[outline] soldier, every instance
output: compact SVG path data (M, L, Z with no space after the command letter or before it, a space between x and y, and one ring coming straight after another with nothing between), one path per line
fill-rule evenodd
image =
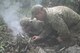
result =
M32 18L36 18L38 20L43 21L45 25L44 30L39 36L35 36L37 35L33 36L33 40L35 41L39 39L46 38L44 37L50 36L45 34L49 32L48 30L50 30L46 27L48 27L53 30L56 31L56 32L58 35L56 39L61 43L67 44L65 43L69 44L73 39L72 37L73 37L76 35L74 34L79 35L80 29L79 24L80 26L80 21L79 23L80 19L80 15L79 15L71 9L67 7L63 6L59 6L51 8L44 8L44 7L40 5L36 5L32 7L32 12L31 10L32 14Z
M22 28L24 31L25 32L31 37L34 35L39 35L43 29L42 30L44 23L42 21L36 20L33 19L33 20L29 18L25 18L21 19L20 23L22 27Z
M21 22L20 23L21 23L21 26L22 26L23 30L28 34L29 37L33 37L34 35L38 35L41 34L44 31L46 30L44 29L44 22L39 20L29 19L27 17L26 19L21 19ZM38 43L38 44L42 42L45 42L46 45L48 45L48 46L50 45L53 46L53 45L58 43L57 40L55 39L56 37L55 36L57 36L56 31L53 31L51 28L51 27L47 27L46 29L49 31L45 35L48 37L45 37L45 38L35 41L35 43ZM55 43L56 40L56 43ZM49 35L49 36L48 36ZM53 41L52 40L53 40ZM52 41L52 42L51 41ZM47 44L46 43L47 43Z

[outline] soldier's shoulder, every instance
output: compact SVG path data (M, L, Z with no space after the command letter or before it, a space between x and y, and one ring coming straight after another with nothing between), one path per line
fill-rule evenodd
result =
M60 9L71 9L69 7L65 6L56 6L51 8Z
M56 6L54 7L48 8L46 9L56 11L61 10L68 10L72 9L66 6Z
M73 11L73 10L68 7L64 6L54 6L56 7L47 8L47 12L50 16L51 13L53 15L58 14L62 14L66 13L70 11L70 12Z

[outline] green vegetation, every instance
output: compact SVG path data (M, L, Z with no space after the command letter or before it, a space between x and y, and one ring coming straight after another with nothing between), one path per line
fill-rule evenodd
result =
M36 49L32 48L28 47L30 48L26 47L29 46L27 40L26 41L27 37L26 39L22 37L17 37L17 41L15 42L12 41L13 37L11 33L11 31L5 23L2 16L0 16L0 53L8 53L6 52L12 53L10 52L18 53L22 53L22 52L26 53L27 51L27 49L31 49L30 52L27 53L35 53ZM56 6L61 5L67 6L71 8L75 11L80 14L80 1L76 0L42 0L41 4L45 7L52 7ZM35 0L14 0L10 0L11 4L9 5L11 5L17 2L20 2L22 6L19 8L21 8L19 12L20 13L24 15L25 16L32 16L30 14L31 6L32 2L34 5L33 1L35 2ZM0 13L1 13L4 7L3 2L8 0L0 0L0 5L1 9L0 7ZM8 8L7 6L6 9ZM34 50L34 51L33 52L33 50Z

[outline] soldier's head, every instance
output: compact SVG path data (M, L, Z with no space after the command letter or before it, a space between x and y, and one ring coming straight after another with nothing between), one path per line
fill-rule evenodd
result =
M39 5L36 5L32 7L32 12L31 10L32 16L33 19L34 17L38 20L44 21L42 20L44 20L46 15L46 11L43 6Z
M30 19L26 19L28 18L24 19L21 19L20 23L24 32L25 32L31 37L34 35L38 35L42 30L42 28L44 24L42 21L36 20L32 19L34 20Z
M24 18L20 20L20 23L24 32L28 33L30 30L31 26L30 21L31 23L30 19L26 18Z

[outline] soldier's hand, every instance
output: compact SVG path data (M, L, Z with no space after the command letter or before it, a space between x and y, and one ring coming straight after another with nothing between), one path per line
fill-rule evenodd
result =
M40 36L33 36L32 39L34 41L41 39L40 38Z
M57 37L57 39L59 42L63 42L64 41L60 38L62 37Z

